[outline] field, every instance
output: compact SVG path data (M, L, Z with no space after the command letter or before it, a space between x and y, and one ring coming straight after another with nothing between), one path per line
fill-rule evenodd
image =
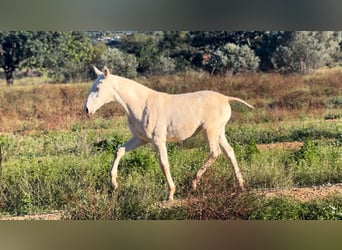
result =
M35 214L56 213L61 219L342 219L342 98L342 74L340 70L324 70L307 76L270 74L260 74L220 77L199 73L138 79L142 83L154 89L171 93L182 93L196 90L211 89L228 95L240 97L255 106L255 110L251 111L236 103L232 104L233 116L226 128L227 138L235 150L240 167L249 191L232 198L233 182L230 164L221 156L203 177L199 189L195 192L190 191L191 181L196 171L207 158L208 149L201 135L183 142L168 144L171 172L177 187L175 204L164 203L167 193L166 181L161 172L153 148L148 145L126 155L119 166L119 190L113 194L109 184L109 172L113 159L113 151L130 137L122 109L116 104L108 104L91 118L84 114L83 107L91 83L77 84L43 84L40 79L22 79L15 85L8 88L4 82L0 82L0 140L2 161L0 167L0 218Z

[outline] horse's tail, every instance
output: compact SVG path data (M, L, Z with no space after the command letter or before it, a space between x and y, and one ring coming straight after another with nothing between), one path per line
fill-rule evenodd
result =
M230 101L236 101L242 103L252 109L254 109L254 107L245 101L239 98L227 96L229 102Z

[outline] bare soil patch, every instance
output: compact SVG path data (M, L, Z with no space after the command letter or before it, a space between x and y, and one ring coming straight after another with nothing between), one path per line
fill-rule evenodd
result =
M291 150L300 148L304 143L303 142L295 141L293 142L281 142L277 143L263 144L258 144L257 146L258 150L262 150L279 149L289 149Z
M51 211L53 212L46 213L32 214L20 216L0 216L0 220L61 220L62 218L62 211Z
M341 195L342 198L342 183L337 183L339 184L329 185L323 185L308 187L303 187L283 189L267 190L258 191L258 193L260 193L266 197L267 198L273 198L279 196L286 196L295 200L301 201L304 202L308 202L312 200L320 199L324 199L325 197L333 195Z

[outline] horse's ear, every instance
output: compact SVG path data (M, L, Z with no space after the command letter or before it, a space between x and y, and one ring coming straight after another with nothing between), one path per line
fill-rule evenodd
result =
M103 73L106 78L110 73L109 69L105 66L103 69Z
M95 72L97 76L102 75L100 74L104 74L95 66L93 66Z

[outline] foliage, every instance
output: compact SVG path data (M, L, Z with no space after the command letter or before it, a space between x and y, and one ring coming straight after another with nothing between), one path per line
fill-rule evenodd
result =
M151 66L150 71L153 74L157 74L161 75L166 74L170 74L174 72L176 67L175 60L170 57L167 57L162 55L158 58L157 58L155 63Z
M332 196L324 200L313 201L305 203L306 202L293 201L288 198L284 197L275 198L267 200L259 200L258 204L254 211L253 210L249 216L249 219L266 220L330 220L342 220L342 212L341 197L337 196L336 197Z
M137 68L138 64L136 59L134 55L123 52L116 48L108 48L101 57L100 62L99 60L99 65L108 67L111 69L112 73L121 76L129 78L133 78L137 76Z
M90 66L101 64L111 64L114 70L125 76L134 77L138 74L146 76L159 75L197 70L204 70L218 74L263 71L270 71L307 73L319 67L339 64L340 53L341 32L301 31L287 32L279 31L237 31L233 32L223 31L204 32L194 31L166 31L144 32L120 32L120 39L113 42L99 42L103 36L114 36L116 32L80 32L74 31L68 32L46 31L8 31L0 33L0 64L4 71L8 84L13 84L14 72L20 70L42 74L46 73L55 82L64 82L87 81L95 77Z
M50 54L47 59L45 66L48 70L49 75L53 78L54 81L61 82L79 82L88 79L86 72L88 72L89 65L93 57L93 47L91 43L89 38L85 36L83 32L59 32L54 41L54 46L50 50Z
M88 37L82 32L34 32L10 31L0 33L1 57L1 65L4 69L7 77L11 77L13 83L13 76L8 76L19 68L33 68L39 71L43 72L47 71L54 81L63 82L78 81L88 78L84 73L89 65L93 56L93 47Z
M105 151L113 153L116 150L125 142L123 138L120 135L116 134L111 135L108 139L102 140L93 144L94 149L97 151Z
M117 47L123 51L136 56L138 64L137 71L143 74L150 74L154 73L153 70L153 66L158 63L158 61L160 54L158 47L158 43L159 37L155 35L149 35L141 33L134 33L133 35L125 38Z
M220 74L226 74L227 72L236 73L247 72L251 72L255 71L258 67L259 63L259 59L255 55L253 51L246 45L239 46L235 44L231 43L227 43L227 44L217 50L212 52L208 61L204 63L204 68L211 73Z
M14 32L9 31L5 32L0 32L0 66L5 70L7 84L13 84L13 73L20 65L23 59L30 55L31 51L27 44L27 40L30 40L32 33L29 32L17 31Z
M278 46L272 57L275 68L285 72L292 72L305 73L328 64L332 62L332 57L340 48L341 37L339 33L323 31L319 32L311 31L298 31L292 33L287 43L283 45Z

